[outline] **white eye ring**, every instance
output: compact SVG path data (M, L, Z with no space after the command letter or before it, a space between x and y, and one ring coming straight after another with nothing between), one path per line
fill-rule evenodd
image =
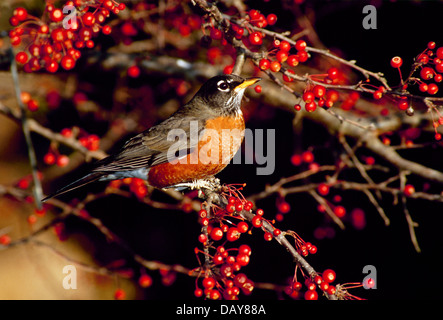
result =
M228 92L230 90L229 86L225 80L220 80L217 84L218 89L219 91Z

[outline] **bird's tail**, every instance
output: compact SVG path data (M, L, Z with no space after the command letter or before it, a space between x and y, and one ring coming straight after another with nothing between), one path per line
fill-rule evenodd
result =
M42 201L43 202L51 198L65 193L77 188L98 180L102 177L106 175L105 173L101 172L93 172L73 182L58 190L54 193L44 198Z

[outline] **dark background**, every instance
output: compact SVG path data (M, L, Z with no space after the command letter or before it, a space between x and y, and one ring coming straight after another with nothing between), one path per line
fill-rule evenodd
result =
M377 270L377 290L355 289L352 293L363 298L380 300L393 299L439 299L443 297L440 288L442 282L439 272L442 251L441 228L443 221L442 204L412 200L408 202L412 217L419 225L416 231L422 253L415 252L409 236L408 226L401 206L394 206L389 195L383 198L382 203L392 224L386 228L374 207L358 192L349 191L341 194L348 212L357 207L363 208L366 213L367 224L364 230L355 230L349 222L345 220L346 230L341 231L316 210L316 203L307 195L288 196L286 200L291 204L292 209L283 222L277 224L282 230L289 229L296 231L304 240L314 243L318 248L318 254L308 256L308 261L318 272L330 267L337 272L337 281L341 283L362 281L365 276L362 272L364 265L374 265ZM350 60L356 59L359 65L373 71L384 72L390 84L398 82L398 73L389 66L390 59L398 54L403 58L404 66L410 65L414 57L424 50L429 41L436 41L438 46L443 45L441 22L443 3L438 1L307 1L304 5L315 12L314 27L323 43L331 49L340 51L343 57ZM90 214L101 219L103 223L125 240L133 250L149 260L157 260L169 264L181 264L189 268L198 267L193 248L199 245L197 238L200 232L196 214L179 211L159 211L139 203L133 199L112 196L95 202L87 207ZM286 112L273 110L261 105L267 117L253 116L247 126L251 128L276 129L276 170L273 176L255 176L256 165L230 165L218 177L225 183L248 183L244 191L245 196L263 190L267 183L274 183L282 177L297 173L301 169L290 165L290 155L311 148L320 164L333 163L338 150L334 138L329 136L325 129L311 123L305 124L302 137L293 138L292 116ZM265 243L261 230L255 230L251 236L243 236L239 240L252 246L251 262L243 271L254 281L284 284L292 277L295 266L290 257L275 241ZM195 279L180 275L171 287L162 286L158 272L150 272L154 280L154 287L141 291L141 298L168 299L193 298ZM69 231L87 233L96 244L95 254L98 262L107 264L126 255L129 266L132 258L117 246L108 243L88 224L73 218L66 224ZM266 13L276 13L279 18L277 26L291 31L292 22L280 1L247 1L250 7L259 9ZM409 156L424 160L431 166L441 170L442 157L441 149L428 148ZM377 30L364 30L361 23L363 18L362 9L366 4L374 4L377 8ZM335 229L335 237L317 241L312 234L318 225L328 225ZM265 217L272 220L276 211L275 196L256 204L265 210ZM278 296L273 291L256 290L250 298L274 299ZM70 196L81 196L93 190L103 190L104 184L98 184L86 190L80 190ZM61 185L86 170L86 166L56 184ZM83 76L93 83L96 79L105 89L103 78L97 79L89 72ZM74 119L68 116L66 122L59 123L61 129ZM100 101L107 97L104 92L95 98ZM135 271L140 269L133 263ZM442 186L434 186L437 191Z

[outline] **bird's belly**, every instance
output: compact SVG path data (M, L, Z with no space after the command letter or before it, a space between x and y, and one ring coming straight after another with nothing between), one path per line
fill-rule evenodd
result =
M148 183L153 186L159 188L163 188L198 179L202 179L210 177L218 173L226 167L237 152L241 145L244 135L245 124L242 116L236 117L222 117L213 119L206 121L205 130L199 140L198 147L191 153L185 157L175 162L169 162L151 167L148 176Z

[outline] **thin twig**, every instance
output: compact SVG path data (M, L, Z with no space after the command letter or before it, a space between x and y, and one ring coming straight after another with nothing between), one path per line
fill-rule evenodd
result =
M43 193L40 179L39 179L37 163L36 155L32 141L29 125L29 119L28 119L25 107L21 99L21 93L19 81L18 76L17 67L12 48L10 48L9 53L11 57L11 73L13 80L16 97L18 103L21 111L21 117L22 127L27 147L29 160L32 172L32 175L34 184L33 188L34 194L34 201L37 208L41 209L42 205L40 201L42 198Z

